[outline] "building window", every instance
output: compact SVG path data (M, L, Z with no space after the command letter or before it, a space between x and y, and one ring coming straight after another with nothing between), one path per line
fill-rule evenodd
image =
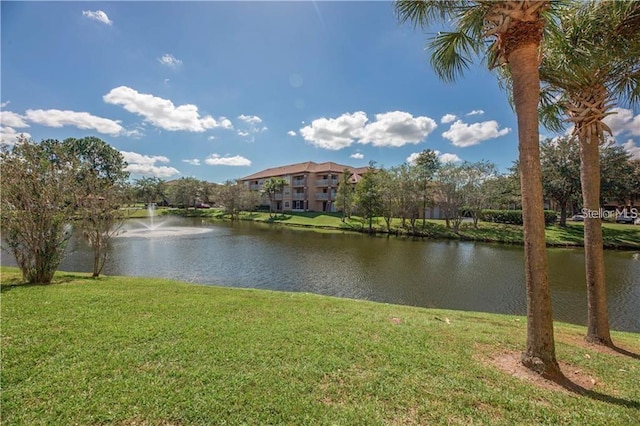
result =
M285 201L284 206L285 208L289 208L290 207L290 203L287 201Z

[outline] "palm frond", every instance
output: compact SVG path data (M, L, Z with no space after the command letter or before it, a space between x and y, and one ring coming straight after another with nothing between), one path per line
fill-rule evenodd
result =
M613 81L609 88L612 93L616 94L620 104L631 106L640 104L640 69L636 69L635 71L617 74L618 77Z
M489 5L482 3L478 4L470 4L458 7L457 29L467 34L468 36L481 41L484 37L485 28L485 17L490 9Z
M463 32L440 32L437 36L432 39L427 48L433 52L430 61L432 67L440 78L446 82L453 82L467 69L473 61L473 57L477 49L475 45L478 42Z
M548 85L543 85L541 88L538 112L540 121L543 126L550 131L555 132L562 132L566 127L566 123L563 119L564 113L563 102L562 98L558 92Z
M396 16L400 24L411 23L414 27L427 28L438 22L446 22L457 13L458 8L463 6L469 1L459 0L444 1L436 0L396 0L394 7Z
M618 8L620 14L624 16L624 19L620 20L615 30L616 35L623 38L630 38L637 37L637 35L640 30L640 2L636 1L628 1L624 2L615 2L619 4L614 5L614 7Z

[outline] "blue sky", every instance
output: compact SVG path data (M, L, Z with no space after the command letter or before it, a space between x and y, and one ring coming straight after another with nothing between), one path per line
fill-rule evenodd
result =
M383 166L395 166L426 148L437 150L444 160L491 160L504 172L517 156L517 132L514 114L495 79L480 63L455 84L443 84L431 70L424 47L429 35L397 23L391 2L13 2L1 1L1 64L2 142L10 145L21 132L35 139L98 136L123 153L133 177L157 176L168 180L188 176L218 182L242 177L266 168L306 161L330 161L362 167L372 160ZM640 112L621 108L609 121L619 143L640 159Z

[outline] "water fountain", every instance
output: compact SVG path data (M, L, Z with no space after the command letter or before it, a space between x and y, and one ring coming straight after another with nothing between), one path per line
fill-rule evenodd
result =
M186 226L170 226L171 219L156 220L156 203L149 203L147 210L148 219L145 221L139 220L134 223L140 226L134 227L127 226L122 233L117 236L120 237L155 238L177 237L208 233L213 231L213 228Z

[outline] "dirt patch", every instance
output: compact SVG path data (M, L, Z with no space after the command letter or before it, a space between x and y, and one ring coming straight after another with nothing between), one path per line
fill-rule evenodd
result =
M572 393L580 393L594 389L600 381L596 376L579 368L562 361L559 362L560 369L564 376L564 379L557 380L550 380L535 372L525 367L520 361L521 353L516 351L510 351L498 355L488 360L492 365L509 374L522 380L524 380L546 389L562 391Z
M628 357L640 359L640 348L628 348L624 346L620 346L616 345L612 347L587 342L582 334L572 334L564 333L557 336L558 340L568 344L576 346L596 352L609 355Z
M393 324L396 325L400 325L402 323L402 319L397 317L392 317L388 320Z

